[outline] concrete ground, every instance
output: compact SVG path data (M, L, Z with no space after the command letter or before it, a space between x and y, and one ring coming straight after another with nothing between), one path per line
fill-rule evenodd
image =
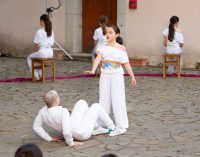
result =
M43 93L53 88L60 93L62 107L63 106L71 109L77 100L84 99L90 104L98 102L98 78L91 78L69 79L58 80L54 83L48 80L45 84L28 82L14 83L0 83L0 156L5 157L13 157L16 149L21 145L25 143L36 143L42 150L45 157L99 157L104 154L109 153L114 153L121 157L200 157L200 78L182 78L179 80L175 77L169 77L165 80L160 77L136 77L137 81L137 85L134 89L130 85L130 81L128 77L125 78L127 104L130 127L126 134L115 137L110 137L106 135L93 136L90 140L84 142L84 146L78 146L74 148L69 147L63 142L58 143L46 142L42 140L32 132L32 124L38 110L45 105L42 99ZM26 60L21 58L8 58L0 57L0 80L5 79L19 77L30 77L31 75L27 66ZM82 74L84 70L90 69L90 63L70 61L57 61L57 76L72 75ZM135 73L162 73L162 69L153 67L145 67L141 68L134 68ZM193 73L200 74L200 71L190 70L183 70L182 73ZM46 127L51 135L57 135L58 133Z

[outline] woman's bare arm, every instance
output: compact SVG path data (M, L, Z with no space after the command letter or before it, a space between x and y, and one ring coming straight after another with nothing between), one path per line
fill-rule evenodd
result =
M167 40L168 40L166 36L163 36L163 46L166 47L167 47Z

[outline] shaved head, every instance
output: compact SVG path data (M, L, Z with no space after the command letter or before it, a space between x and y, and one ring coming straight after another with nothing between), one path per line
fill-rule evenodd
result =
M58 94L55 90L51 90L47 92L46 92L43 98L45 103L46 103L47 107L51 107L55 105L59 105L60 102L56 102L61 100L60 99ZM56 104L57 103L59 104Z

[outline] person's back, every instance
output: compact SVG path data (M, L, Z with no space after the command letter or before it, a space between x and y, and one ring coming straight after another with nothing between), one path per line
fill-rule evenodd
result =
M106 37L103 33L103 31L102 27L100 27L96 29L93 37L94 40L97 40L96 48L100 47L101 46L106 45L106 40L107 42Z
M163 31L163 36L164 34L163 40L163 44L165 48L166 46L166 53L171 54L178 54L182 53L182 49L184 41L183 35L181 30L177 28L179 23L179 18L176 16L172 16L170 19L170 23L168 28Z
M31 73L32 71L32 59L35 58L52 58L53 56L53 51L52 47L54 43L54 34L52 28L52 24L48 15L46 14L42 14L40 18L40 24L41 28L36 32L34 40L34 53L31 53L27 58L28 65L30 69ZM34 73L35 80L40 80L42 77L42 70L40 69L36 69L35 68Z
M174 37L172 41L168 40L167 41L166 51L169 55L170 54L182 53L182 49L180 45L181 44L184 42L183 35L181 31L182 30L177 30L179 29L175 30L174 35ZM168 28L164 30L163 34L166 36L170 35L169 34L169 28Z
M164 30L163 35L163 44L165 48L166 46L166 53L169 54L182 54L182 48L184 44L184 40L182 32L179 28L178 30L179 18L176 16L172 16L170 19L170 23L168 28ZM175 67L173 65L169 65L168 68L167 73L170 74L174 73Z
M107 16L102 15L101 17L100 15L99 22L100 27L96 29L93 36L94 44L94 48L92 54L93 60L96 56L96 52L97 48L101 47L102 46L106 45L107 41L106 34L106 27L108 26L106 26L108 22L108 20Z
M42 29L37 30L36 35L34 41L34 43L37 43L40 47L41 48L47 48L53 46L54 42L54 35L53 30L51 36L49 36L48 38L47 33L44 29L45 28L40 28Z
M49 108L46 106L42 108L39 112L40 115L45 123L46 124L51 127L61 132L62 130L62 116L65 116L69 118L69 114L70 115L67 109L62 107L63 106L57 106ZM34 123L33 128L36 132L37 128L37 125L36 124L38 123Z

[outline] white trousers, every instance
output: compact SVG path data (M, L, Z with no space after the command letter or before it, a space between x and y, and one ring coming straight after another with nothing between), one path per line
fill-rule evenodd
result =
M51 47L49 48L42 48L37 52L30 54L27 58L28 65L30 69L31 73L32 71L32 58L52 58L53 56L53 51ZM42 71L37 69L34 71L34 75L37 79L38 78L40 77L40 79L42 75Z
M114 125L113 122L109 116L105 111L102 106L101 106L97 103L91 105L91 107L88 106L87 102L83 100L79 100L75 105L72 112L71 116L72 126L72 133L74 138L81 141L84 140L86 140L90 138L98 120L99 120L108 128Z
M124 78L123 74L117 73L112 74L102 73L100 77L99 91L100 95L100 105L103 106L103 107L108 114L110 114L111 106L112 104L112 108L116 125L117 129L118 128L124 129L129 127L128 120L127 110L126 106L125 93Z

